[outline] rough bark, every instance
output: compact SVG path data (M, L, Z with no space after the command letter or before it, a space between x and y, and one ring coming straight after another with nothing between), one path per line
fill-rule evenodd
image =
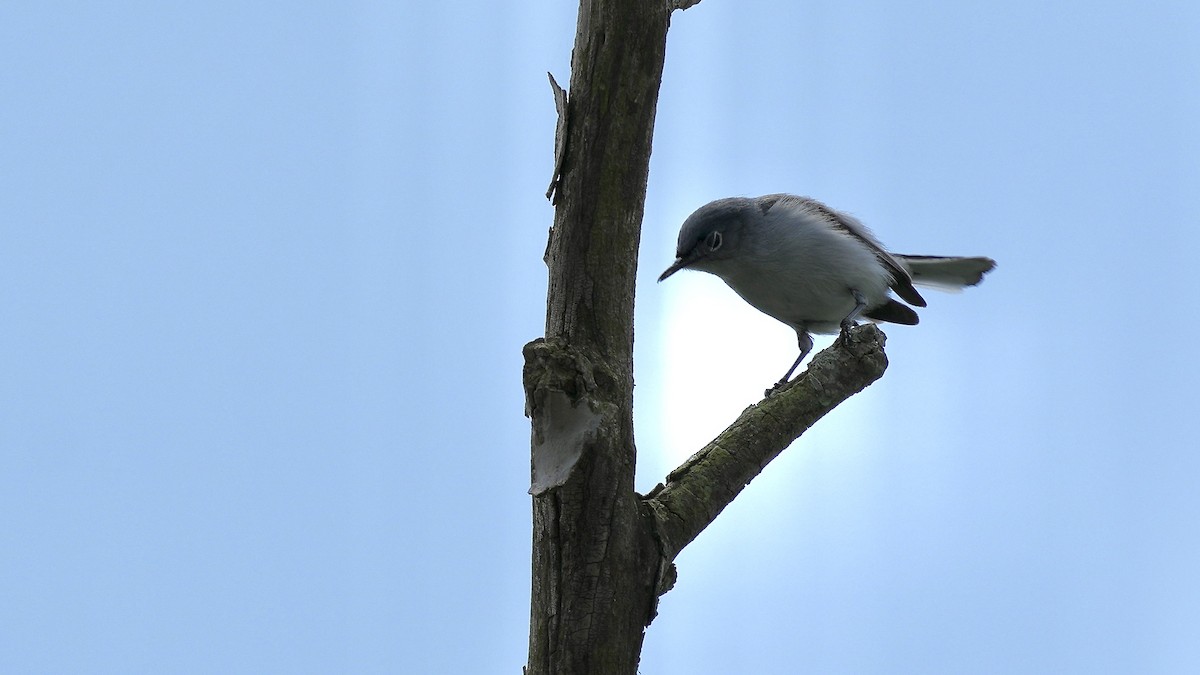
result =
M881 335L874 327L855 330L851 339L817 356L808 371L775 395L746 411L735 424L644 498L633 490L636 455L632 422L634 285L654 119L671 10L695 5L698 0L581 0L569 91L562 114L551 190L556 208L545 259L549 269L546 334L524 347L526 411L532 422L533 565L528 674L636 674L645 629L654 617L658 599L674 583L673 559L771 459L828 410L878 377L886 366ZM564 102L555 83L557 104Z
M647 528L638 526L640 503L632 487L636 456L632 426L634 285L653 129L671 5L663 0L581 0L578 18L554 222L546 255L549 268L546 338L527 345L525 377L528 411L533 422L534 510L533 582L528 673L635 673L644 631L654 607L654 574L658 564L657 546Z

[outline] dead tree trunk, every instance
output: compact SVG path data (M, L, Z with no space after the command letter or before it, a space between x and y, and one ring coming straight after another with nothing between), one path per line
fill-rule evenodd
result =
M552 675L636 673L645 629L654 617L658 599L674 582L673 560L767 463L829 409L878 378L886 367L881 334L873 326L857 330L852 339L817 356L807 372L785 389L745 412L733 425L644 497L634 492L635 450L632 420L634 287L652 136L670 14L699 0L581 0L568 98L561 110L555 181L556 212L545 259L549 269L546 336L525 345L524 387L532 429L533 560L530 641L526 673Z

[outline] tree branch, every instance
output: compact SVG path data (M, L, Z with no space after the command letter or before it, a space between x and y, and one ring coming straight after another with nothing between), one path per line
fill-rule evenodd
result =
M888 362L884 350L885 335L872 323L851 330L847 341L840 340L816 356L802 375L758 404L748 408L719 436L669 474L664 485L660 484L643 499L653 516L664 559L673 560L684 547L698 536L763 468L826 413L882 376Z

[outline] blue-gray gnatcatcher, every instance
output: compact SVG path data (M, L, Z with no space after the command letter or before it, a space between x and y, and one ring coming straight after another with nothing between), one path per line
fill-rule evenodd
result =
M829 334L849 330L860 316L875 321L917 325L919 316L908 305L927 306L913 284L956 290L979 283L996 264L988 257L945 257L890 254L860 221L810 198L786 194L775 194L754 198L725 198L704 205L685 220L679 233L676 260L658 277L660 282L681 269L703 270L719 277L753 307L792 327L797 332L800 355L774 388L784 385L814 345L810 333ZM889 296L893 290L907 305Z

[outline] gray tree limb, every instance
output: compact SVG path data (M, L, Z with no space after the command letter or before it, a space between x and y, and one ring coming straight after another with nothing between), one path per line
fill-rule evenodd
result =
M529 655L525 672L552 675L636 673L645 625L649 623L656 599L657 544L642 523L640 499L632 488L636 458L632 423L634 286L655 113L662 74L671 5L667 0L581 0L566 103L565 138L555 177L555 216L546 253L549 275L545 339L526 345L524 378L528 412L532 422L533 566Z
M880 378L888 365L884 350L885 336L875 325L870 324L853 329L845 342L839 341L814 357L808 369L784 388L745 410L725 431L668 475L665 484L660 484L645 497L646 504L652 511L665 558L671 561L779 454L818 420L840 403Z

